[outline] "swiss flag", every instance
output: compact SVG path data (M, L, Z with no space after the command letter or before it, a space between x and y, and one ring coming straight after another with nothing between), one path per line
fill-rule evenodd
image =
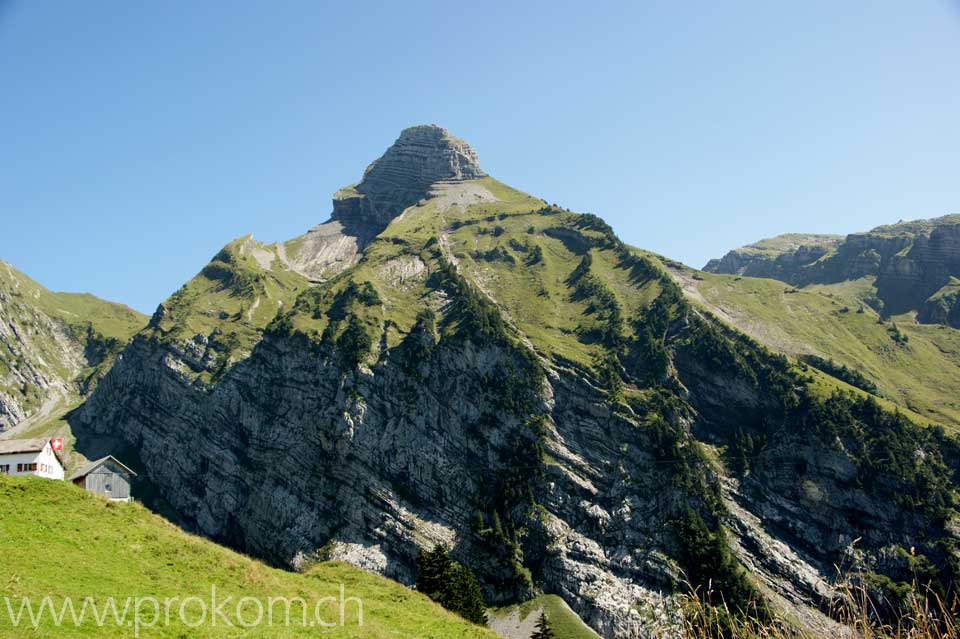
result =
M56 438L51 440L51 446L54 451L63 451L63 438Z

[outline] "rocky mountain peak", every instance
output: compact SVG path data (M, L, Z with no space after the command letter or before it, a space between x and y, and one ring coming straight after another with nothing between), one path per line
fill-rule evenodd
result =
M486 173L480 168L477 154L468 143L451 135L448 130L437 125L420 125L405 129L391 147L377 160L368 167L358 188L361 193L370 194L412 190L423 190L438 182L467 180L485 177Z
M452 135L444 128L437 125L420 125L404 129L398 138L381 157L369 165L359 183L342 189L334 196L334 218L347 228L348 233L363 237L374 235L406 208L429 196L433 185L483 178L487 175L480 167L476 152L467 142Z

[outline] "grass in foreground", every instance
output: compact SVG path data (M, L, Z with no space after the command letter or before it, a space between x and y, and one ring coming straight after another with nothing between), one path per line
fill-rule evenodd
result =
M893 620L879 621L878 606L864 586L847 584L837 588L838 603L833 606L831 616L837 623L833 629L818 632L798 631L793 624L760 623L730 614L726 609L719 611L705 606L700 598L692 594L684 597L684 637L688 639L821 639L839 637L854 639L960 639L960 629L957 624L959 603L955 599L949 604L941 599L937 594L915 584L905 608Z
M29 597L36 611L48 595L58 611L67 596L72 599L78 614L85 597L93 597L99 606L112 596L122 612L126 597L157 597L163 606L164 598L196 596L210 604L212 586L216 586L218 601L233 596L224 611L234 625L204 623L193 629L179 619L177 601L171 606L171 623L147 627L154 611L146 604L141 609L140 637L211 638L229 637L274 638L317 636L368 639L411 637L440 639L455 638L494 638L494 633L461 620L418 593L388 579L339 563L320 563L301 575L276 569L185 532L136 504L112 504L67 483L39 479L2 477L0 487L0 637L36 636L118 638L134 637L135 627L117 625L113 617L101 628L89 617L76 627L68 615L66 623L58 628L47 613L34 630L27 613L14 627L6 602L16 614L24 597ZM304 628L299 606L294 603L291 626L283 627L284 606L276 604L274 626L239 627L236 606L241 597L255 597L266 607L270 597L300 598L309 603L308 625ZM341 584L346 595L363 601L363 625L359 625L358 605L347 601L344 626L329 628L311 627L314 605L325 596L338 599L319 604L323 620L338 622ZM200 618L200 604L193 600L186 608L188 623ZM257 617L257 604L248 601L242 611L247 623ZM133 603L126 621L133 620Z

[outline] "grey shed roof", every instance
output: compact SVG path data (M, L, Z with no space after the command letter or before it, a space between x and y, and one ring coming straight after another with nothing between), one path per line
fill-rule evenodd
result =
M49 440L44 438L35 438L31 439L22 439L0 440L0 454L11 454L35 452L41 452L45 447Z
M90 462L75 473L67 481L73 481L83 477L91 473L107 461L111 461L122 469L131 476L138 476L135 472L112 456L109 455L100 459Z

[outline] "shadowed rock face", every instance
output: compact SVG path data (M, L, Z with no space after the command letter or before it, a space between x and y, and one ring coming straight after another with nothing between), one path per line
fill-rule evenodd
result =
M335 197L333 217L348 227L359 227L369 232L379 232L400 212L428 196L431 186L438 183L460 182L484 177L488 175L480 168L476 153L469 144L452 136L446 129L435 125L422 125L405 129L397 140L380 158L369 165L360 183L353 188L344 189Z
M778 242L783 236L731 251L722 258L710 261L703 269L708 272L772 278L797 286L835 283L867 277L875 277L876 299L870 303L888 316L916 310L920 321L960 326L960 309L956 308L956 297L943 289L951 284L951 278L960 277L960 215L951 215L938 218L878 227L868 232L851 234L842 240L825 236L806 236L808 240L802 243Z

